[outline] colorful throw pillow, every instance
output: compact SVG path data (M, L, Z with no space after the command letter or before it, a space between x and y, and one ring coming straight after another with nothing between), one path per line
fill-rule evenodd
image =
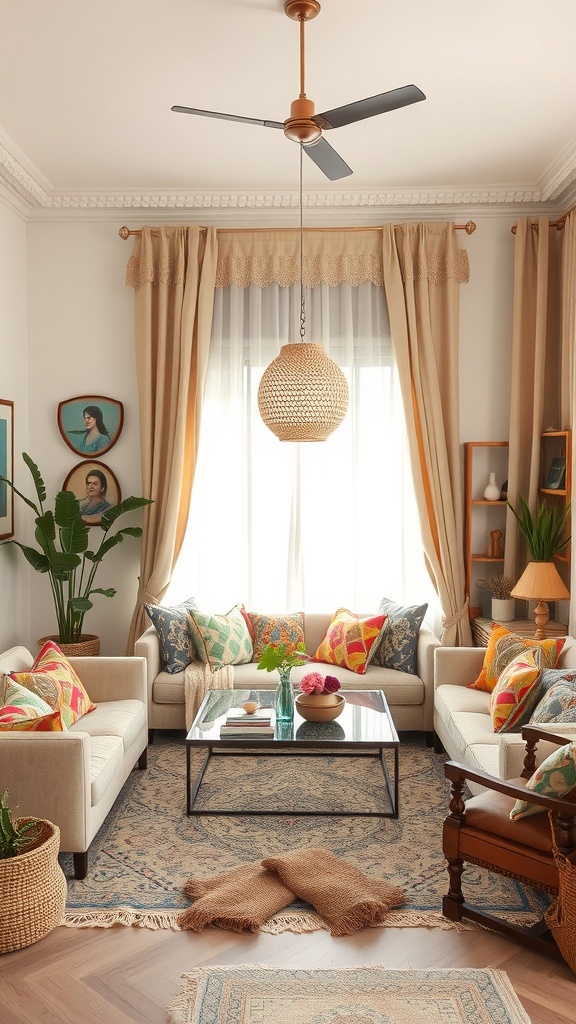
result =
M568 681L558 681L553 684L544 695L534 710L530 719L530 724L559 723L567 723L576 722L576 684Z
M490 710L493 722L494 732L510 732L519 727L519 721L534 705L541 674L540 662L541 652L537 650L529 653L523 653L509 663L503 671L491 695L490 702Z
M235 605L226 615L214 615L204 614L196 610L188 611L188 621L191 634L201 660L210 666L211 670L215 671L226 665L242 664L251 661L253 648L247 625L239 605Z
M5 683L3 705L0 709L0 731L63 731L65 727L62 722L60 711L53 711L49 704L35 693L8 678Z
M29 672L9 673L9 678L41 697L55 711L59 709L64 726L68 728L83 715L95 709L96 705L92 703L82 683L74 669L59 647L52 641L47 641L43 646Z
M341 608L334 615L325 637L316 651L313 660L347 668L361 675L365 674L375 646L381 636L386 618L384 615L360 618L347 609Z
M427 604L416 606L402 606L389 599L383 598L378 609L378 614L386 616L386 622L381 641L377 645L373 658L375 664L412 674L416 674L417 647L420 629L427 610Z
M510 662L520 655L537 648L541 649L543 656L541 663L541 668L554 668L565 642L565 638L547 639L540 641L518 636L511 632L503 626L493 626L484 658L482 669L478 677L473 683L469 684L470 688L476 689L491 693L495 686L502 672Z
M194 598L190 598L175 606L166 606L145 604L144 607L154 626L158 635L161 659L163 670L170 674L178 673L184 670L188 664L197 658L197 654L188 625L188 611L197 608Z
M269 644L282 644L289 648L295 648L300 644L304 644L304 618L303 613L296 613L269 615L250 612L249 616L253 627L253 652L252 661L259 662L263 649Z
M526 784L526 789L558 798L569 795L576 787L576 741L572 741L557 749L539 766ZM517 800L509 814L512 820L539 813L543 813L547 808L525 800Z

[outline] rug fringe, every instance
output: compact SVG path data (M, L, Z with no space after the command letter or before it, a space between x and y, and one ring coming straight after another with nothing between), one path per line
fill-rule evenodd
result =
M134 926L154 930L164 930L168 929L177 931L181 930L177 922L178 915L182 911L152 911L140 910L130 907L118 907L108 910L83 910L66 911L61 924L66 927L75 928L86 928L93 927L110 928L116 925Z

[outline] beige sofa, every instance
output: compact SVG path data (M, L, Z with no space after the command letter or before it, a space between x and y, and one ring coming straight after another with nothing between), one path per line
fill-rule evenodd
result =
M431 743L433 727L433 654L439 642L431 630L424 626L420 629L417 652L417 674L413 675L392 669L369 665L364 676L335 666L307 664L292 670L291 677L295 684L306 673L317 667L333 674L340 680L343 690L350 689L358 690L375 689L383 690L398 731L424 731ZM184 672L169 674L162 670L158 637L154 626L150 626L135 643L135 655L146 658L148 700L148 719L150 728L185 730ZM278 673L258 670L256 662L234 666L234 689L274 689L278 682ZM304 631L306 652L314 652L323 640L332 618L331 614L316 613L304 615Z
M520 732L495 733L490 712L490 693L471 689L467 686L479 676L486 648L439 647L435 650L434 695L434 723L435 747L438 751L443 747L451 759L503 779L518 778L522 771L525 748ZM568 636L558 662L558 668L576 668L576 640ZM539 742L537 752L538 765L556 748L557 744ZM551 727L550 731L572 738L576 735L576 725L563 724ZM476 795L482 788L470 783L470 788Z
M60 849L73 854L75 878L85 878L88 865L88 849L136 762L141 769L146 768L148 735L145 663L140 657L81 657L69 659L97 708L82 717L65 732L0 731L0 789L9 791L10 805L18 808L18 814L45 817L59 827L61 836ZM0 654L0 672L28 671L35 659L26 648L18 646Z

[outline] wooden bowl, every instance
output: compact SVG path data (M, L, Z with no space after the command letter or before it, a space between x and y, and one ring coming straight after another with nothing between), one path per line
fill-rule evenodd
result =
M308 721L315 722L329 722L337 718L343 710L345 705L345 698L338 693L326 694L315 694L299 693L296 697L295 702L296 708L301 717Z

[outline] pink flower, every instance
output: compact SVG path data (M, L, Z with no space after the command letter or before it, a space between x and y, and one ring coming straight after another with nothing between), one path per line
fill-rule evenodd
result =
M341 685L339 681L336 677L328 675L324 681L324 693L334 693L339 690Z
M312 672L304 675L300 682L300 687L302 691L309 694L318 693L322 693L324 690L324 680L319 672Z

